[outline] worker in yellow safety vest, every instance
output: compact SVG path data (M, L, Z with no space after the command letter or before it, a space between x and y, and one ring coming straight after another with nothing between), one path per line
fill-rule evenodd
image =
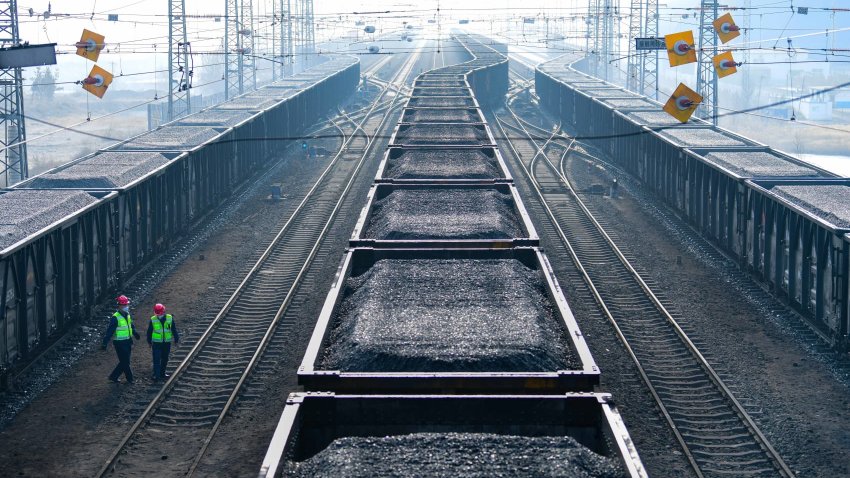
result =
M179 343L179 336L174 318L171 314L165 314L166 310L164 305L159 303L154 306L154 315L150 318L150 322L147 333L147 340L152 352L153 369L152 374L152 380L156 381L161 379L165 379L169 376L166 372L172 342Z
M139 341L140 337L137 332L133 323L129 309L130 300L125 296L121 295L116 300L119 309L111 316L108 327L102 341L101 349L105 350L110 340L112 340L119 362L109 376L109 380L115 383L119 383L119 378L122 373L124 374L128 383L133 384L134 380L132 371L130 367L130 360L132 349L132 337Z

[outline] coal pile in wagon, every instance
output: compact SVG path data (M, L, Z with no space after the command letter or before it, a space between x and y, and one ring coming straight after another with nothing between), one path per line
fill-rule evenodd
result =
M670 139L677 144L685 146L697 147L720 146L746 146L747 144L735 138L709 128L670 128L660 132L661 135Z
M521 436L484 433L414 433L405 435L377 436L354 436L338 438L317 454L302 462L288 461L283 476L302 477L355 477L392 476L443 477L450 476L459 478L520 476L594 478L613 478L626 476L618 462L595 453L568 436Z
M490 144L486 129L480 126L473 125L435 124L411 124L399 128L395 140L395 144L414 145L440 145L473 146Z
M496 372L551 371L577 368L577 359L569 346L561 318L545 290L546 282L540 273L513 259L383 259L361 274L346 278L343 296L332 318L332 329L323 356L322 369L358 372Z
M408 189L396 189L374 203L363 237L382 240L443 239L506 239L525 236L516 212L512 196L507 192L501 192L495 189L463 188L427 188Z
M116 150L149 150L172 151L183 151L190 150L217 137L220 133L211 127L203 126L166 126L130 140L115 147Z
M500 169L494 156L488 155L486 151L479 149L413 149L405 150L399 157L392 157L388 160L383 174L385 178L408 179L487 179L502 177L504 173Z
M13 190L0 195L0 249L6 248L54 223L74 214L85 207L97 202L96 198L82 191L48 190Z
M737 152L713 152L707 155L706 158L717 163L735 173L743 177L787 176L802 177L820 176L819 172L812 168L792 162L768 152L760 151L752 152L735 151Z
M178 120L177 124L181 126L217 126L230 127L235 126L253 117L253 113L235 110L216 110L212 109L196 113L182 118Z
M842 185L779 185L771 189L774 193L822 218L840 228L850 228L850 187Z
M445 108L458 107L469 107L475 105L473 98L469 97L414 97L409 100L408 106L413 107Z
M28 188L100 189L111 189L122 188L167 164L171 159L159 153L140 152L106 151L80 161L71 164L64 168L38 176L27 185Z
M437 108L433 109L406 109L401 122L418 123L465 123L482 122L480 116L474 109L442 109Z

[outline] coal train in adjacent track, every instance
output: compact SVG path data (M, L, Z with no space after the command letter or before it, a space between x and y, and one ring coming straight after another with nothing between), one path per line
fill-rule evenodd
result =
M580 55L568 54L537 67L535 71L535 90L545 108L566 125L571 125L582 143L594 146L615 165L636 178L718 248L735 259L742 269L806 319L812 330L839 352L850 349L850 216L846 206L850 198L850 180L740 135L696 118L683 125L662 111L660 103L581 72L585 61Z
M319 318L297 375L306 392L290 394L262 465L260 476L380 476L409 473L419 476L522 474L528 476L643 476L647 475L609 394L593 393L600 374L551 268L478 103L478 98L504 98L508 84L508 58L471 35L453 37L470 53L471 61L421 73L394 133Z
M90 316L93 306L113 296L121 286L201 221L254 174L268 166L285 141L296 137L309 125L354 92L360 80L360 60L349 56L333 58L294 76L247 93L222 104L182 118L49 171L0 192L0 385L31 361L80 318Z

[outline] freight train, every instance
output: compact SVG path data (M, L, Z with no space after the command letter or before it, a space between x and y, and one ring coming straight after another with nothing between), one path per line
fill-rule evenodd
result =
M850 281L848 277L850 258L850 179L844 178L752 140L698 119L681 124L662 111L659 103L580 72L583 60L575 55L566 55L536 67L535 88L543 106L576 132L579 140L595 146L615 164L638 179L708 240L737 261L742 269L803 316L815 331L837 350L847 351L850 322Z
M469 52L471 59L462 64L431 70L419 75L388 146L297 373L305 392L290 394L266 454L259 476L379 476L403 469L420 476L444 476L474 463L476 473L487 474L564 475L581 471L593 476L647 476L610 395L594 392L600 374L552 270L480 108L479 99L503 99L508 87L507 57L472 35L456 35L453 39Z
M356 57L336 57L294 76L237 97L219 105L179 119L46 172L0 192L0 382L6 382L15 371L28 363L81 317L89 316L94 305L112 296L132 277L205 217L255 173L267 166L275 153L328 110L349 96L360 82L360 62Z

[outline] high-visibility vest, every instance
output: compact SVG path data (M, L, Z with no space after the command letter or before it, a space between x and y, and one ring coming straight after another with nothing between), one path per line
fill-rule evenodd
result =
M117 321L117 326L114 333L113 338L114 341L125 340L130 340L132 333L132 320L130 314L128 313L126 318L119 312L116 311L113 315Z
M172 342L172 324L173 320L171 314L165 314L165 322L160 322L159 318L155 315L151 317L151 324L152 328L151 339L154 343Z

